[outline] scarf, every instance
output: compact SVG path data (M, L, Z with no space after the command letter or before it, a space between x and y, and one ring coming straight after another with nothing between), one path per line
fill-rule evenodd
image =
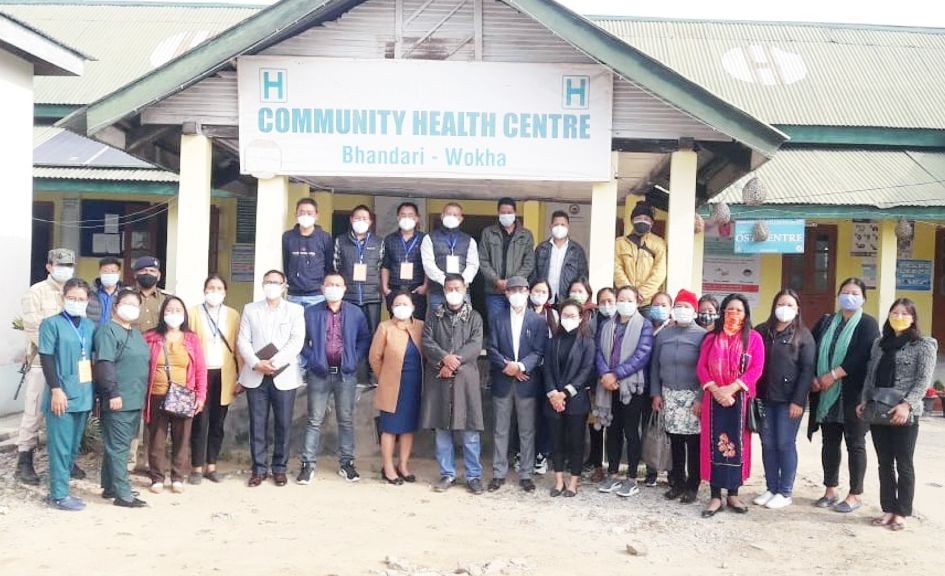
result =
M879 361L875 378L875 386L881 388L890 388L894 386L895 382L896 355L906 345L912 341L912 335L909 331L899 335L892 335L888 337L883 337L879 343L883 353Z
M742 373L741 367L742 357L745 351L741 332L731 335L721 332L714 335L708 359L708 369L711 379L719 386L726 386L732 383L740 377Z
M817 374L826 374L833 367L843 362L847 353L854 332L862 316L862 308L849 319L840 333L832 355L830 355L830 349L838 326L841 320L842 315L838 313L833 315L827 328L823 335L818 349L817 366ZM823 422L830 410L841 396L842 380L838 380L835 384L825 391L821 392L815 420L819 423Z
M599 429L609 426L613 420L612 411L613 395L611 391L605 389L602 385L597 385L595 395L593 413L596 418L595 428ZM620 348L620 359L624 360L630 357L638 346L644 320L641 314L637 313L630 318L625 329ZM644 371L641 370L621 380L618 389L620 402L625 405L629 404L633 395L643 394L644 388ZM616 325L619 320L615 317L609 320L600 330L601 351L605 359L610 359L613 351L616 329Z

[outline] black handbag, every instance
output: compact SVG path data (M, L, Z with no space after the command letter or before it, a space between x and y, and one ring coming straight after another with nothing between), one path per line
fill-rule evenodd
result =
M748 403L747 426L750 432L757 434L761 434L763 428L766 415L766 410L763 401L757 398L751 398Z
M875 388L865 406L862 417L865 422L871 425L880 425L893 426L891 419L896 406L902 403L904 399L904 393L892 388ZM915 416L911 411L909 416L903 425L907 426L915 423Z

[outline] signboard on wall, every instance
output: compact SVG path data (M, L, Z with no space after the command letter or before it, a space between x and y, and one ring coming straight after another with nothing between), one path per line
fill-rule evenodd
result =
M898 260L896 268L896 290L924 291L932 291L932 277L933 265L932 261L922 260L910 260Z
M854 220L853 224L851 242L851 256L860 256L865 257L874 256L878 252L880 231L878 223L868 220Z
M255 249L255 244L237 243L232 246L231 257L231 282L254 282L254 277Z
M416 177L572 181L603 181L612 178L610 165L613 73L601 65L431 61L427 60L371 60L260 56L245 56L238 60L239 130L241 173L258 175Z
M768 227L768 238L763 241L754 241L753 229L758 220L738 220L735 224L734 252L741 254L777 253L784 254L800 254L804 253L805 223L804 219L792 219L788 220L765 220Z

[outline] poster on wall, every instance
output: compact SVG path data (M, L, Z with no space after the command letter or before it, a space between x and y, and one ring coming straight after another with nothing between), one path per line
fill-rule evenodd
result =
M707 226L705 233L703 268L703 293L715 295L719 300L730 294L738 292L746 296L752 309L760 304L760 286L761 260L759 254L736 254L734 236L721 234L716 226Z
M932 280L933 262L926 260L917 260L906 259L897 261L896 272L896 290L923 291L932 291Z
M878 252L880 231L878 224L869 220L854 220L853 223L851 243L851 256L857 256L866 257L873 256Z
M861 262L861 274L860 276L867 288L874 289L877 287L877 266L875 256L863 258Z
M231 282L248 282L252 283L254 280L254 268L255 244L249 243L238 243L233 245L231 253Z

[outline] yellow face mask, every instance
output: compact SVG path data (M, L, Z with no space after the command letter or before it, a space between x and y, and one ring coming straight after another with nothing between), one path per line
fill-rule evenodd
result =
M894 331L901 332L909 328L913 323L913 318L908 316L906 317L890 317L889 320L890 325Z

